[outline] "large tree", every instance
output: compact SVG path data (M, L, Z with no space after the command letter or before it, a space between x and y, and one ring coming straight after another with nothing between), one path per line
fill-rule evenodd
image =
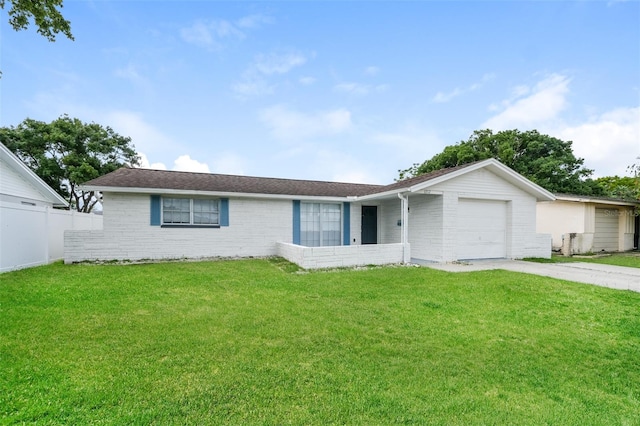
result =
M74 40L69 21L64 18L60 11L63 6L63 0L0 0L0 9L4 9L7 3L11 6L8 8L9 24L17 31L27 29L32 20L38 28L37 32L46 38L50 41L55 41L57 34L62 33L69 39Z
M602 188L606 196L616 198L630 200L640 200L640 183L639 178L635 177L625 176L621 177L617 176L608 176L596 179L596 183Z
M475 131L468 140L445 147L443 151L423 163L417 163L407 169L399 171L400 180L444 168L452 167L490 158L495 158L542 187L552 192L585 195L602 195L603 191L590 177L593 171L584 167L584 159L575 157L573 153L571 141L565 141L534 131L507 130L494 133L489 129Z
M27 118L17 126L0 128L0 141L13 152L39 176L62 196L68 200L71 206L81 212L91 212L101 196L93 191L84 191L78 188L80 184L115 170L125 165L139 165L139 158L129 137L124 137L116 133L110 128L94 123L87 124L78 119L64 115L50 123L35 120Z

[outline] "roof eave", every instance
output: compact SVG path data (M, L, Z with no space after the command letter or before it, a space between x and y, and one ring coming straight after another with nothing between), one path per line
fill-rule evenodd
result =
M563 195L556 195L556 200L561 201L578 202L610 205L627 206L634 207L640 205L640 200L639 202L620 200L609 200L598 198L593 198L586 196L575 196L575 197Z
M486 168L506 180L533 196L539 201L552 201L556 199L555 195L547 190L532 182L513 170L494 159L491 158L443 175L415 185L410 188L410 192L419 192L441 183L479 169Z
M54 207L68 207L69 205L67 201L54 190L36 174L13 153L7 147L0 143L0 157L4 159L8 162L14 165L14 170L37 189Z
M345 196L319 196L287 194L273 194L218 191L185 190L179 189L152 188L134 187L122 187L100 186L88 185L81 188L84 190L90 190L103 192L118 193L145 194L192 196L207 196L224 197L247 198L279 199L282 200L321 200L341 202L352 201L357 197Z

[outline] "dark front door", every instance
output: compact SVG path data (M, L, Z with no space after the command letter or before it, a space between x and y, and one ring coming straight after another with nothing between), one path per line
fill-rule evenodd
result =
M377 206L362 206L361 234L362 244L377 244Z

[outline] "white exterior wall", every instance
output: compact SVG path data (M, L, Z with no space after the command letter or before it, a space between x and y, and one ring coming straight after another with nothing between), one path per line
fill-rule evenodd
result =
M291 242L293 237L293 209L291 200L229 199L229 226L217 228L197 228L179 227L165 228L150 225L150 196L146 194L104 193L104 231L97 232L77 231L65 233L65 262L69 263L87 260L124 260L229 257L269 256L277 254L276 241Z
M306 269L310 269L344 267L348 267L368 265L381 265L398 263L402 263L403 259L403 244L380 244L326 247L306 247L287 243L277 242L277 254L294 263Z
M402 216L401 205L401 200L398 198L390 200L385 200L379 204L378 211L378 244L395 244L401 242L402 234L402 227L398 225L398 220L401 220Z
M573 201L557 200L552 202L541 202L537 204L537 232L548 233L552 235L554 250L559 250L563 244L563 238L569 234L576 234L571 243L571 254L587 253L593 251L593 245L595 230L595 208L601 208L619 211L619 246L618 251L633 250L633 239L635 231L634 210L632 206L619 206Z
M377 230L378 244L395 244L401 242L401 226L398 226L398 222L401 218L401 203L399 198L388 200L382 200L362 203L356 202L351 202L351 215L350 228L351 234L350 245L361 245L361 228L362 206L377 206Z
M552 243L554 250L558 250L562 247L563 235L569 233L584 234L586 229L586 209L587 205L584 203L570 202L559 200L549 202L541 202L536 204L537 214L536 228L538 232L547 233L552 235ZM594 234L592 229L591 234Z
M430 251L419 248L417 253L435 257L428 257L423 260L454 261L458 259L458 255L456 247L457 235L457 226L458 198L464 198L508 201L507 220L507 257L514 259L529 257L551 257L551 236L536 235L536 201L534 197L485 169L479 169L430 187L430 191L442 193L442 207L433 204L428 211L435 216L431 219L427 216L424 221L431 221L442 222L442 236L441 249L435 248ZM410 201L411 215L410 234L415 232L416 215L413 207L416 197L412 196ZM417 241L422 236L413 234L410 238L412 245L412 257L422 259L417 255L415 246L422 244ZM442 253L441 257L437 258L438 250ZM441 213L441 218L436 217L437 213ZM435 237L432 241L437 244Z
M409 220L410 224L409 241L411 245L411 257L418 259L427 259L433 261L443 261L443 197L434 195L409 196Z
M1 201L11 201L18 202L23 201L32 202L39 206L47 205L51 206L51 202L46 200L38 190L21 176L11 167L4 160L0 159L0 196L2 196Z

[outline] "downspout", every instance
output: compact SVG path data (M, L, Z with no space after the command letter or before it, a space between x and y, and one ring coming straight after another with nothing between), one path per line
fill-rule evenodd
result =
M402 213L401 222L401 241L403 248L403 263L407 264L410 263L410 248L408 242L408 198L401 193L397 193L398 197L401 201L401 209Z

